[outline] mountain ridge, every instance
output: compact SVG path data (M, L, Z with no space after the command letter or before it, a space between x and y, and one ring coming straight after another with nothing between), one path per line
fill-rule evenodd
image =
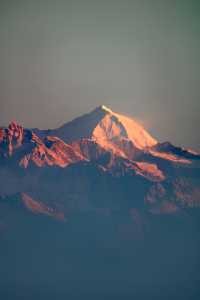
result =
M9 172L23 172L19 169L24 169L31 174L36 174L44 169L49 172L55 168L67 168L73 165L88 164L96 166L102 170L107 174L116 177L131 176L133 181L138 177L152 183L161 182L167 182L177 178L173 176L187 176L197 178L200 166L200 155L190 150L175 146L168 142L160 143L153 138L138 124L134 120L113 112L113 111L105 106L99 106L91 112L75 119L59 128L52 131L47 131L42 137L34 132L34 130L24 128L15 122L11 122L7 128L3 127L0 130L0 162L5 170ZM61 140L62 133L71 136L66 143L67 138ZM141 138L142 142L137 143L137 138ZM7 181L4 177L2 181Z
M113 279L113 290L122 283L125 291L138 282L144 291L152 282L153 277L156 291L160 280L169 283L169 277L177 291L177 282L182 282L184 288L189 275L196 284L199 273L197 269L199 255L200 207L200 155L190 150L175 146L168 142L160 142L150 139L150 144L146 143L149 136L144 130L126 123L126 117L116 115L109 109L101 106L90 113L66 124L57 131L40 131L25 128L13 121L8 127L0 127L0 232L1 292L6 285L15 291L16 287L23 293L27 277L34 291L41 286L41 276L46 285L46 291L51 286L53 290L67 290L73 282L76 291L82 281L85 289L85 277L90 269L87 287L90 292L95 272L100 292L102 289L102 279L109 283ZM167 295L167 299L176 299L180 297L173 298ZM138 136L142 139L140 144L137 140ZM99 277L99 269L102 273L102 278ZM107 291L107 284L103 287ZM117 275L120 279L115 281ZM147 285L143 282L145 277ZM19 282L23 287L19 288Z

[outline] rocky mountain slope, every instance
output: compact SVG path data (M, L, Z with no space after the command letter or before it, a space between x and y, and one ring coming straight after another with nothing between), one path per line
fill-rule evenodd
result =
M100 257L122 260L125 265L117 272L127 272L131 260L137 266L133 278L148 280L149 268L157 268L155 285L159 278L159 269L162 264L161 252L170 265L164 267L173 274L170 261L183 263L184 256L188 257L188 262L182 273L177 271L173 283L186 282L188 269L197 276L195 264L198 260L197 253L199 238L197 233L200 226L199 218L200 196L200 155L194 151L175 146L168 142L159 142L134 120L114 112L103 105L55 130L26 129L13 121L8 127L0 129L0 240L2 244L1 254L9 248L10 252L6 261L1 261L4 272L9 265L10 278L14 279L10 263L13 259L13 250L15 246L15 240L18 240L17 250L22 263L21 284L25 279L26 267L23 263L23 255L27 256L24 249L28 249L38 269L46 278L48 285L56 278L48 274L48 263L41 272L41 267L46 254L51 260L59 256L58 269L68 277L64 265L69 264L72 257L73 265L81 273L77 260L77 255L89 264L91 257L97 262ZM138 262L142 263L146 261L141 277ZM36 244L41 246L36 254L32 249L36 248ZM185 247L184 242L192 247ZM52 244L57 244L58 249ZM78 254L74 253L79 248ZM165 278L164 272L161 277Z
M37 182L38 186L35 186L35 191L40 190L40 183L35 179L43 175L43 180L47 181L49 177L48 174L68 172L67 167L84 169L88 182L90 180L87 174L89 168L95 168L96 172L109 177L113 180L117 178L131 177L133 186L135 181L140 180L144 180L145 184L153 187L159 183L165 191L166 197L169 201L178 202L179 200L186 205L198 205L200 155L190 150L183 149L179 147L174 146L168 142L163 143L159 143L138 124L134 120L113 112L104 106L100 106L90 113L76 119L55 130L49 131L37 131L37 135L33 130L23 128L14 121L6 128L1 128L0 135L0 153L1 171L0 169L1 182L5 182L0 193L8 194L12 189L12 183L18 182L15 191L19 193L28 191L29 187ZM55 182L59 185L59 176ZM144 203L148 195L140 202ZM156 195L154 202L160 198ZM68 197L67 193L63 197ZM189 190L186 186L190 186Z

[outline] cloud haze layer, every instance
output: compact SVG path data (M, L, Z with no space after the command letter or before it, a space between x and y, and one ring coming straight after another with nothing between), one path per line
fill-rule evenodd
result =
M200 106L199 95L199 56L200 48L199 33L200 29L198 1L91 1L39 1L1 1L0 11L0 121L1 125L6 125L11 119L15 119L23 125L29 127L51 128L56 127L80 114L87 112L100 104L105 104L114 110L138 118L157 139L164 140L169 140L173 143L199 149L198 131Z

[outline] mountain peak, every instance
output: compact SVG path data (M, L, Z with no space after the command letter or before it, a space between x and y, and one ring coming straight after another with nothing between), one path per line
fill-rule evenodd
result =
M135 120L124 115L113 112L111 109L104 105L100 105L90 112L84 115L77 118L55 130L48 132L48 135L52 135L57 136L69 143L83 139L92 139L100 145L107 149L111 150L115 152L119 150L119 146L123 143L132 143L133 146L138 149L143 149L157 144L157 141Z
M114 113L113 112L111 109L104 105L102 105L98 106L95 110L97 111L101 111L110 113Z

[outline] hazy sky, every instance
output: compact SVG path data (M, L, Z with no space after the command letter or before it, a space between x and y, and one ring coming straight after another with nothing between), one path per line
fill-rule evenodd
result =
M186 0L161 0L157 1L151 0L123 0L119 1L99 0L65 0L61 1L15 0L0 0L0 125L7 125L10 120L14 119L28 127L54 128L79 115L89 111L98 105L104 104L116 111L138 118L154 136L161 140L169 140L176 144L200 149L200 135L199 131L200 107L200 1Z

